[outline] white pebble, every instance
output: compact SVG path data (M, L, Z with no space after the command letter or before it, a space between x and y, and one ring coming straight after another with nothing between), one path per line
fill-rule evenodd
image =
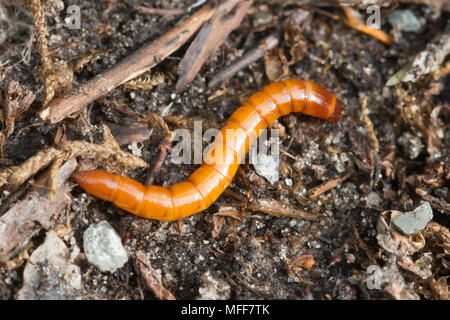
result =
M127 253L122 244L119 236L107 221L102 221L95 224L90 225L83 235L83 239L84 251L88 262L96 266L102 271L110 271L122 267L128 260Z
M279 157L269 155L262 154L257 156L253 164L257 173L265 178L272 184L279 180Z

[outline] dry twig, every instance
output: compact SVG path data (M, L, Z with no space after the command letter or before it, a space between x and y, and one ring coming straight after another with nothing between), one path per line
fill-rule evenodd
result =
M279 42L278 35L275 33L269 36L262 41L257 47L251 50L228 66L213 76L211 82L209 83L209 87L214 88L219 84L227 81L233 77L236 73L245 68L249 65L263 57L266 51L270 50L276 47Z
M157 114L153 112L148 112L145 117L150 126L164 132L165 136L164 140L158 145L159 152L158 156L151 170L147 172L146 185L150 185L154 183L153 182L155 177L159 172L165 159L166 159L169 150L171 152L171 146L173 138L173 133L169 128L164 120Z
M42 119L52 123L56 123L78 111L101 96L113 90L117 87L146 72L159 63L172 53L178 49L199 29L203 22L207 20L214 14L215 10L212 5L208 4L188 18L180 22L169 31L157 39L144 46L114 66L78 87L72 90L63 96L54 100L49 104L39 111L39 115Z
M196 38L191 44L179 65L178 72L180 76L177 82L175 91L179 94L194 79L201 67L219 47L233 30L239 26L251 4L254 0L228 0L219 6L217 11L210 21L204 24Z
M394 40L393 38L384 32L384 31L368 27L367 25L362 22L357 11L350 7L342 5L341 7L347 17L346 24L355 29L362 32L367 34L373 37L387 45L391 45Z
M321 184L320 185L309 190L308 193L310 199L314 198L334 188L344 181L350 177L353 173L351 170L350 172L349 172L343 176L338 178L329 180Z
M181 9L168 9L152 8L141 6L135 6L134 9L139 13L145 14L164 15L162 16L171 15L181 15L185 13L185 10Z
M378 153L379 151L379 144L378 139L375 132L373 123L369 117L367 112L367 108L368 96L364 95L363 100L361 106L361 113L362 119L368 131L369 137L371 139L373 146L375 152Z
M261 212L274 216L281 217L288 217L292 218L308 220L313 221L318 219L318 215L310 213L280 201L269 199L258 199L257 201L251 204L247 207L250 211Z

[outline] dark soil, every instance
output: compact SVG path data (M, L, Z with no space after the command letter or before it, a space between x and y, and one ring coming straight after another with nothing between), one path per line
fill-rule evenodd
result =
M224 194L206 211L175 223L143 219L130 215L111 204L97 199L76 188L71 193L72 205L54 221L55 228L65 223L67 215L74 212L70 235L63 238L69 248L77 244L82 250L82 234L91 223L106 219L120 235L131 258L138 249L149 255L153 268L161 271L163 285L178 299L198 298L204 272L211 271L231 286L231 299L340 299L393 298L382 290L368 290L364 284L368 268L375 261L381 267L388 263L386 255L378 244L376 225L381 212L389 210L411 211L424 201L429 201L433 209L434 221L446 227L450 226L448 170L450 153L449 107L450 77L435 78L424 75L418 82L386 87L388 79L449 26L449 12L442 12L437 18L428 7L404 4L401 8L412 10L425 26L421 32L397 32L396 43L388 46L325 15L315 12L302 31L307 50L303 59L289 66L290 76L311 80L335 93L346 104L342 120L336 124L303 115L291 114L277 120L286 132L279 147L295 158L282 154L283 168L278 182L272 185L257 174L252 164L242 166L243 175L236 175L230 189L246 198L251 189L250 201L260 198L279 200L319 215L319 219L314 221L277 217L246 211L244 203ZM36 113L42 106L42 89L38 72L40 60L34 41L29 43L34 24L24 5L5 5L3 14L12 20L1 24L11 29L0 47L0 62L1 68L3 93L7 79L14 78L39 96L31 108L17 120L14 132L2 141L1 168L18 165L53 142L59 126L70 140L81 139L97 143L101 141L101 122L111 122L128 126L135 124L136 119L111 106L122 103L138 116L149 110L161 115L171 105L167 115L208 121L222 125L235 109L252 94L270 82L265 73L265 59L252 64L231 79L224 93L211 99L217 90L207 88L212 75L252 48L273 31L273 26L260 30L251 23L260 6L258 1L240 25L206 64L185 91L174 97L177 66L188 44L153 69L166 75L164 82L148 90L129 90L122 86L93 103L74 118L53 125L39 121ZM96 51L101 53L74 76L74 86L84 82L122 59L149 40L156 38L171 28L181 17L142 14L135 12L133 5L150 5L139 0L115 1L50 1L44 1L49 27L49 45L54 57L73 64L82 57ZM122 268L113 273L100 271L81 258L77 262L81 269L85 296L106 299L141 299L142 280L138 278L132 259ZM196 169L196 165L175 165L167 158L154 184L167 186L184 180ZM0 298L12 299L23 284L22 266L14 270L0 269ZM68 3L81 6L82 29L72 30L56 25L64 22L66 12L50 9ZM422 298L435 298L425 281L408 270L399 268L407 284ZM154 130L150 139L138 145L145 160L152 165L164 135ZM213 215L223 206L235 207L243 217L241 221L226 217L216 238L211 234L216 222ZM334 188L313 199L308 199L308 190L326 181L343 176L351 171L351 176ZM379 143L379 152L375 151L361 112L364 94L367 98L367 110ZM300 6L267 5L275 20L282 21L289 12ZM185 8L196 1L181 0L173 1L163 0L150 4L160 8ZM316 264L310 269L293 268L294 260L305 254L313 255ZM445 176L441 184L413 178L425 174L437 176L443 171ZM128 176L144 183L146 174L145 168L127 171ZM448 277L450 272L436 264L431 268L435 278ZM31 240L35 249L43 242L46 231L41 231ZM342 16L339 7L319 7L330 13ZM290 61L289 49L281 39L279 47ZM294 197L288 179L301 185ZM390 33L392 28L382 16L383 30ZM144 290L143 298L155 299L153 292ZM383 9L383 16L394 9L390 7ZM171 131L178 128L174 123L168 122ZM6 201L8 193L3 193L1 201ZM130 151L127 145L121 150Z

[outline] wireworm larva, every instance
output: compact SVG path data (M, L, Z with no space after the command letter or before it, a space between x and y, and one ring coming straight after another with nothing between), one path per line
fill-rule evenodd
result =
M290 79L282 82L274 82L267 86L261 91L254 94L239 108L232 114L212 144L201 165L185 182L178 183L167 188L153 185L145 186L135 180L100 170L94 170L84 171L74 175L75 182L89 193L97 197L110 202L123 209L138 216L151 219L172 220L180 219L207 209L218 198L231 182L243 157L247 154L249 147L258 138L260 133L281 116L294 112L299 112L332 122L336 122L340 117L343 110L343 104L336 96L313 82L296 79Z

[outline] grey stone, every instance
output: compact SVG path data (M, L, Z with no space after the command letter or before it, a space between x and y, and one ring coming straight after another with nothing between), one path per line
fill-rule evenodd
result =
M272 184L279 180L279 157L274 156L270 155L262 154L257 156L253 164L257 173L265 178Z
M122 267L128 260L127 253L122 244L120 237L107 221L100 221L100 222L93 224L84 232L83 237L84 252L89 263L93 264L102 271L110 271Z
M395 27L399 27L403 31L409 32L413 32L420 31L422 27L421 23L414 14L411 10L395 10L389 15L388 20L391 25Z
M432 208L428 202L424 202L423 204L418 207L413 211L404 213L397 216L393 218L392 223L402 232L407 235L411 235L423 230L429 221L432 220L433 216Z

